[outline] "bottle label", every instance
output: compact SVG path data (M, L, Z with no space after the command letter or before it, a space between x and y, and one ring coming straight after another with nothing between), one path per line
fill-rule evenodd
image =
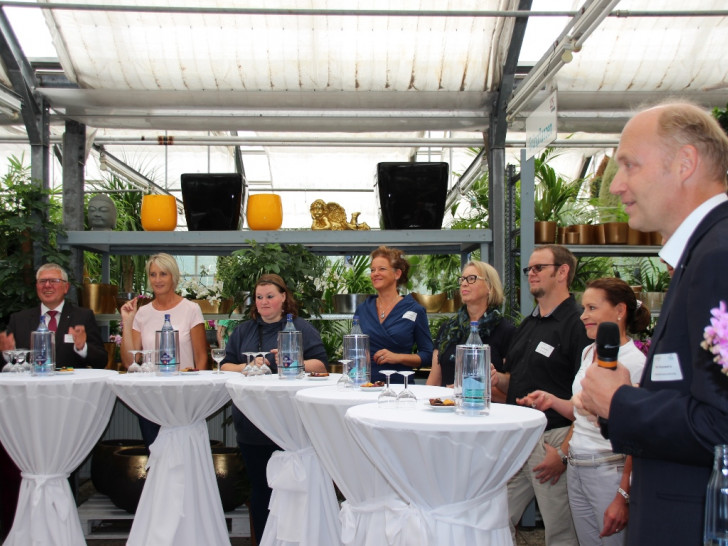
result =
M281 368L280 373L285 377L290 378L294 378L298 375L299 369L298 360L284 353L281 358Z

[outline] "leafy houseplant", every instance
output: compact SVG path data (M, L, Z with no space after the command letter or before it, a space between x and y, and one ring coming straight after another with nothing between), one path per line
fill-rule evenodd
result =
M0 182L0 328L4 329L12 312L37 305L37 296L35 286L35 268L41 264L34 263L34 246L39 250L42 262L52 262L67 267L70 259L68 252L58 250L56 244L57 236L65 233L62 224L62 208L56 192L44 189L41 184L30 179L30 166L24 165L24 157L10 156L7 172Z
M207 285L203 284L198 278L192 278L182 282L179 287L180 295L188 299L206 300L211 304L219 304L222 299L223 285L221 281L215 279L211 284ZM201 268L200 277L205 277L209 275L207 270L203 265Z
M562 220L562 212L569 201L576 199L580 188L581 181L574 181L570 182L559 176L547 162L553 155L553 149L547 148L535 161L535 175L537 180L535 189L534 216L536 221L554 221L558 223Z
M326 265L325 257L315 255L301 245L290 245L273 243L259 244L249 239L250 247L219 258L217 264L217 274L223 285L222 296L233 298L236 306L243 306L248 295L253 289L257 281L262 274L273 273L280 275L294 294L299 306L299 315L305 317L320 315L323 309L323 292L318 286L316 281L324 276Z

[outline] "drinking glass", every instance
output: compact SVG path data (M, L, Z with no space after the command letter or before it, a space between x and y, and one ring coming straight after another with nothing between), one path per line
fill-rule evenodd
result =
M212 373L222 373L220 369L221 362L225 357L226 352L224 348L212 348L211 353L212 358L216 363L216 369Z
M386 388L379 394L378 399L378 405L386 407L395 407L397 402L397 394L390 386L390 377L393 373L397 373L393 370L379 370L380 373L386 376Z
M15 349L16 365L16 371L22 373L31 373L31 366L29 362L27 362L26 358L29 351L28 349Z
M141 371L147 373L152 373L156 370L154 370L153 356L156 351L153 349L148 349L140 351L142 358Z
M5 372L13 372L14 370L15 350L4 350L2 353L6 363L1 371Z
M258 366L260 376L272 375L272 371L268 365L266 357L267 354L272 354L269 352L262 351L256 354L262 357L262 362Z
M252 363L249 363L248 367L248 374L247 374L249 378L255 378L262 375L262 372L257 362L259 354L258 352L253 352L249 354L253 357Z
M417 401L416 395L408 389L408 377L416 372L412 371L398 371L399 374L404 376L404 389L397 395L396 399L398 408L409 409L416 409Z
M352 361L349 359L340 359L339 361L342 365L342 372L340 377L337 382L337 389L342 390L353 387L353 383L349 375L349 366Z
M242 374L247 377L250 375L251 367L251 362L250 364L251 356L255 355L255 353L253 352L243 352L244 356L245 355L247 360L246 365L241 371Z

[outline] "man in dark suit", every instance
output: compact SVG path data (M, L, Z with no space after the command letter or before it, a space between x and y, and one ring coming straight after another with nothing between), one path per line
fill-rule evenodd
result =
M41 315L46 316L46 325L55 330L56 363L61 366L104 368L107 363L107 353L104 347L99 327L91 310L76 306L64 300L69 288L67 272L57 264L49 263L40 267L36 274L36 291L41 303L39 307L23 310L12 314L9 321L7 332L0 332L0 349L30 348L30 333L38 328ZM0 538L6 536L12 524L16 506L20 484L20 472L5 452L4 448L0 444L0 461L4 462L0 467ZM75 488L75 479L72 474L71 485Z
M77 306L63 300L69 289L68 276L64 269L56 264L49 263L40 267L36 274L36 290L41 303L39 307L24 310L11 314L6 334L0 334L0 346L3 350L11 348L30 348L30 333L38 328L40 317L45 316L46 325L55 332L56 362L58 366L104 368L107 363L107 353L104 347L99 327L91 310Z
M726 195L728 163L728 139L711 115L692 104L668 103L640 112L625 126L616 155L619 169L609 189L623 201L631 227L644 231L660 231L665 241L660 257L675 269L654 335L639 389L630 384L628 371L621 366L615 372L592 365L583 380L582 407L600 417L603 433L609 438L615 451L634 456L627 544L702 544L705 493L715 445L728 443L728 376L724 375L712 354L700 347L705 327L710 324L711 310L728 298L728 199Z

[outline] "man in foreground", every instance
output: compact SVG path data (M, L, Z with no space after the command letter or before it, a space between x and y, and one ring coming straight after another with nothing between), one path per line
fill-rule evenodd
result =
M728 139L716 121L701 109L689 103L668 103L640 112L625 126L616 155L619 169L609 189L624 203L631 227L643 231L659 231L666 242L659 256L675 270L653 337L640 388L631 386L628 372L620 364L616 372L592 365L584 378L581 402L586 410L601 417L602 429L616 452L633 455L633 466L628 544L702 544L705 493L715 445L728 443L728 379L712 354L702 347L704 328L710 324L711 311L728 299L728 199L726 195L726 173L728 169Z

